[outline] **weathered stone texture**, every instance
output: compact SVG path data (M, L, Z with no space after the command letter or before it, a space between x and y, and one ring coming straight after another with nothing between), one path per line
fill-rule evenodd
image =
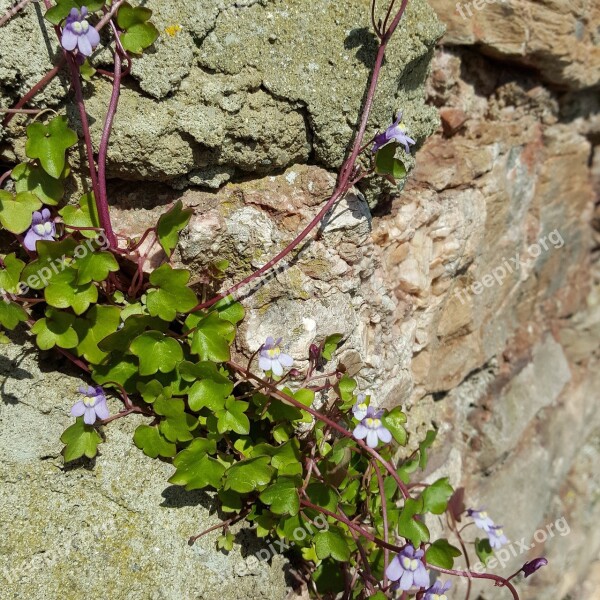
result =
M597 3L584 0L565 2L561 0L486 0L431 0L431 4L447 27L444 42L451 45L477 45L485 53L501 60L514 61L524 66L539 70L543 78L550 83L573 89L580 89L598 85L600 74L600 33L598 26L600 19L600 8Z
M310 343L336 331L345 335L338 358L381 405L404 405L409 411L411 449L431 424L440 432L432 453L429 477L450 475L453 485L465 485L471 505L485 505L512 538L531 546L498 572L508 575L533 556L547 555L552 566L518 586L524 600L594 597L598 582L600 459L599 363L600 315L600 107L595 89L600 82L595 4L510 1L486 4L467 22L455 15L455 3L431 0L448 27L444 48L429 52L440 28L422 3L414 3L389 62L373 124L383 123L401 106L419 142L435 129L437 111L442 123L416 153L416 165L400 195L380 199L372 216L360 190L353 190L326 219L317 235L267 277L239 294L248 311L236 351L248 357L268 335L284 336L300 366ZM175 37L163 36L156 50L135 64L136 85L124 89L110 156L114 220L122 234L137 234L153 224L166 205L180 198L196 211L174 258L192 267L196 286L202 286L208 264L220 257L231 261L224 286L260 267L289 242L325 202L335 183L332 166L338 165L351 134L366 81L368 2L333 3L252 2L206 3L201 20L189 3L148 2L162 28L180 22L183 28ZM230 588L206 587L196 576L240 561L210 551L212 539L191 550L181 542L211 519L198 506L160 507L168 466L145 459L127 440L133 424L121 423L107 428L108 441L94 471L60 471L57 440L70 402L63 398L74 382L65 376L52 381L37 372L32 358L5 384L0 445L3 466L4 520L23 523L4 548L19 545L19 560L30 560L39 549L61 548L57 530L74 536L81 518L93 521L108 513L116 527L126 528L132 542L83 539L75 565L84 565L84 552L93 551L93 564L119 570L134 596L140 581L161 582L164 599L185 597L190 589L203 597L283 598L285 584L279 562ZM17 86L19 55L10 50L0 62L11 82L2 93L17 96L48 66L34 60ZM77 590L70 549L51 573L24 582L31 598L44 597L36 586L66 580ZM89 103L97 137L109 87L100 83ZM40 489L44 512L55 512L44 526L27 513L32 489ZM501 598L499 589L478 583L474 589L485 600ZM49 88L41 100L54 106L61 101L60 88ZM19 35L28 27L25 14L5 30ZM5 440L16 429L28 440L14 447ZM422 81L430 57L432 62L424 107ZM39 380L49 389L49 399L41 398ZM168 182L145 186L130 179ZM156 564L147 548L160 548ZM153 250L148 267L162 257ZM241 172L254 176L236 182ZM99 574L89 580L101 586Z

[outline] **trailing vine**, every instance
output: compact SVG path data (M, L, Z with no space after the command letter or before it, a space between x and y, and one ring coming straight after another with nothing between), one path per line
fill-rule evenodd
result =
M427 483L421 480L436 433L430 430L414 452L407 453L406 416L400 407L381 411L333 359L342 336L332 335L307 349L307 368L299 371L279 340L270 337L243 365L230 352L245 312L234 293L274 267L306 240L325 215L363 178L378 176L394 182L407 174L400 157L415 143L399 115L388 129L365 143L364 138L387 47L405 12L408 0L392 1L379 19L375 0L370 14L379 45L357 130L333 192L318 213L281 252L249 276L207 300L190 286L191 271L171 265L172 255L193 211L178 201L138 240L121 236L111 222L106 181L107 154L122 81L130 73L132 60L151 46L158 36L149 9L120 0L44 0L47 19L63 52L56 65L14 107L5 109L4 126L19 114L30 119L25 149L28 159L0 177L0 225L16 239L16 250L0 258L0 324L6 332L25 326L41 350L56 350L80 369L85 382L71 411L75 422L62 434L64 461L95 457L103 440L100 430L111 422L137 412L148 420L134 431L134 444L149 457L171 461L175 470L169 481L188 490L214 489L227 520L189 540L220 528L219 548L233 549L232 523L249 521L258 536L293 541L310 589L317 598L391 598L398 594L429 600L445 600L451 580L431 577L435 573L468 579L467 600L473 579L487 579L516 599L520 598L512 580L519 575L529 576L546 563L544 557L529 562L508 578L486 572L485 563L508 539L483 510L465 508L463 489L454 490L446 477ZM82 195L75 204L65 204L65 181L70 175L68 153L81 140L63 115L27 107L39 91L66 67L80 118L91 192ZM82 78L91 83L95 77L110 77L113 87L96 156L94 152L82 89ZM94 70L92 56L103 32L113 50L113 71ZM167 259L157 268L147 273L140 247L145 242L162 247ZM448 538L431 539L427 520L446 515ZM109 392L122 399L123 409L111 416L106 402ZM464 520L483 531L482 538L464 539ZM482 569L471 568L466 545L472 541ZM30 3L23 0L0 19L0 27ZM206 289L219 289L218 273L228 267L218 264ZM300 528L308 533L299 541L296 533ZM454 567L461 558L467 567Z

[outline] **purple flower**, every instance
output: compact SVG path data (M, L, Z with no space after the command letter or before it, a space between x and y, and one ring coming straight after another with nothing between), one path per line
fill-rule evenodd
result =
M534 573L542 567L547 565L549 563L545 557L539 557L524 564L521 570L523 571L525 579L526 578Z
M467 515L473 518L476 526L486 532L490 532L490 529L494 527L494 522L489 516L487 512L482 509L467 509Z
M107 405L107 400L102 388L99 386L81 386L77 389L84 397L72 407L71 412L72 416L77 417L83 416L85 424L92 425L98 419L103 420L108 418L110 414Z
M50 211L46 208L41 211L34 211L32 219L32 226L27 232L24 239L24 245L27 250L32 251L36 251L36 242L39 240L53 241L56 235L56 230L54 222L51 219Z
M416 141L406 134L406 128L402 121L402 111L400 111L395 122L382 133L375 136L372 152L373 153L377 152L382 147L393 141L404 146L407 153L410 153L410 149L409 144L415 145Z
M283 367L291 367L293 363L293 357L281 352L281 346L282 337L275 341L273 337L269 336L266 340L260 351L259 361L259 365L262 370L266 372L271 371L275 375L280 377L283 373Z
M451 582L447 581L443 584L439 579L425 592L424 600L447 600L447 596L446 593L451 586Z
M376 448L379 440L385 443L389 443L393 437L390 432L382 423L381 418L384 412L383 410L376 411L373 407L369 406L366 411L366 415L356 427L353 432L354 437L358 439L366 439L367 445L371 448Z
M368 410L368 406L366 402L366 397L364 393L359 393L356 398L356 402L352 408L353 415L356 419L360 421L364 419L367 415Z
M386 576L392 581L398 582L398 588L406 591L415 586L421 588L427 588L430 584L430 577L421 559L424 555L423 550L416 550L412 545L408 544L400 553L395 556L386 569Z
M499 549L504 545L508 543L508 539L504 534L502 526L494 526L490 528L488 533L490 546L494 549Z
M62 32L61 45L65 50L72 51L77 47L80 54L84 56L91 56L93 49L100 43L100 36L96 29L88 23L87 19L88 11L87 7L82 6L80 11L76 8L72 8L67 18Z

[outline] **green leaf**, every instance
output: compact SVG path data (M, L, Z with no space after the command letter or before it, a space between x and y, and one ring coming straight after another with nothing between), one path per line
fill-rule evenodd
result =
M21 163L12 170L11 177L15 182L15 188L16 192L32 192L44 205L54 206L63 198L64 192L64 186L62 178L57 179L47 174L40 166L29 163ZM65 176L65 172L61 175Z
M65 270L53 276L48 285L44 291L44 296L48 304L53 307L63 309L68 308L72 308L77 315L81 315L89 308L90 304L96 303L98 299L98 288L92 283L81 285L76 284L78 272L72 268L66 268Z
M92 365L92 372L94 380L97 384L105 386L116 383L120 385L129 393L136 391L135 383L139 376L137 361L132 356L120 354L115 352L110 354L102 365Z
M270 482L275 470L269 465L270 457L258 457L240 461L229 468L225 474L224 485L225 490L231 489L240 493L248 493L257 490L264 489Z
M399 407L395 408L382 418L383 424L391 433L397 443L403 446L407 444L407 433L404 425L407 419L406 416Z
M220 507L222 511L229 512L239 512L242 508L242 503L241 496L237 493L231 490L219 490L218 494L221 505Z
M27 128L27 139L25 150L28 157L39 160L42 167L48 174L56 179L60 178L64 170L66 163L65 157L67 149L77 143L77 133L69 128L67 119L63 116L56 116L47 125L37 121L30 124Z
M157 226L157 232L160 244L167 256L170 257L179 240L179 234L187 225L194 211L190 208L183 210L182 200L178 200L170 210L159 218Z
M409 483L410 479L410 474L414 473L417 469L419 465L419 458L413 458L406 461L398 468L398 473L401 479L405 483Z
M241 401L237 401L234 397L229 397L226 402L225 409L217 412L216 416L218 420L218 430L221 434L229 431L233 431L242 435L247 435L250 431L250 422L248 418L244 413L248 409L249 403Z
M325 560L317 567L312 577L316 584L318 592L323 595L332 594L332 597L337 597L338 594L344 591L345 587L345 580L343 572L338 563L332 560Z
M148 382L137 382L136 386L141 395L143 399L146 403L151 404L163 393L164 388L162 384L154 379Z
M494 556L494 552L491 546L488 538L481 539L477 538L475 542L475 550L478 557L483 564L487 565L488 561Z
M158 331L148 331L135 338L130 346L131 352L139 358L139 369L142 376L155 374L158 370L164 373L174 370L178 362L183 361L183 350L178 341Z
M162 436L157 427L153 427L146 425L139 425L135 432L133 439L136 446L144 452L148 457L155 458L161 456L166 458L175 456L177 449L175 444L169 442Z
M215 311L203 317L197 317L197 315L190 315L186 320L186 326L196 328L192 335L192 340L190 345L191 351L199 356L201 360L210 360L214 362L224 362L230 360L230 344L235 334L235 327L228 321L221 319Z
M155 26L148 21L152 14L152 11L143 7L132 7L129 3L124 3L119 9L117 15L117 22L120 28L126 32L121 35L121 42L125 50L139 55L143 50L151 45L158 37L159 33Z
M9 293L19 293L19 285L21 274L25 266L25 263L19 259L17 259L15 253L10 253L4 259L4 268L0 270L0 290Z
M122 328L118 331L104 339L99 345L100 349L107 352L115 350L121 351L129 346L131 340L135 338L147 329L159 330L166 329L167 325L164 322L157 318L150 317L146 315L133 315L126 318ZM121 313L122 318L124 313Z
M86 284L92 281L99 282L106 280L110 272L115 272L119 271L119 266L114 256L109 252L89 252L84 256L76 260L74 264L78 271L77 280L78 285Z
M351 552L347 541L341 530L337 527L332 526L326 531L321 531L316 534L314 538L315 547L318 558L322 560L328 557L330 557L340 562L347 562L350 558Z
M421 543L429 541L429 529L418 519L423 509L423 504L421 499L415 500L410 498L406 500L398 522L398 531L401 536L411 541L415 548L419 547Z
M193 439L192 431L198 426L198 420L192 415L185 412L185 405L183 400L168 397L163 394L156 399L153 405L154 412L166 418L160 421L159 428L161 433L171 442L182 442L189 441Z
M90 61L87 59L80 65L79 70L82 78L86 81L90 82L95 74L97 70L91 66Z
M60 439L65 445L63 452L65 462L69 462L85 455L90 459L97 455L97 447L102 442L102 438L94 427L87 425L83 422L83 417L79 417L74 424L64 431Z
M186 313L197 305L197 299L195 293L186 286L190 278L190 272L183 269L173 269L169 264L163 264L150 274L150 283L158 289L152 289L148 291L146 303L150 316L158 316L169 323L176 319L177 313Z
M302 473L302 469L300 447L298 439L296 438L276 448L271 454L272 458L271 462L272 466L278 470L279 475L294 475Z
M19 305L13 302L7 302L4 300L0 300L0 324L7 329L12 330L17 326L19 322L23 322L27 321L29 317L26 311Z
M35 195L30 192L18 192L15 197L10 193L6 191L0 190L0 224L9 231L15 234L20 234L26 231L30 227L32 220L33 212L41 207L41 202Z
M292 479L283 477L279 479L272 485L268 487L261 493L259 497L262 502L270 506L270 509L273 513L281 515L286 514L294 515L298 514L300 507L300 501L296 481Z
M86 6L90 13L97 11L105 5L105 0L57 0L56 5L49 9L45 14L45 18L54 25L58 25L61 21L67 17L72 7L73 8L81 8L82 6Z
M399 160L395 158L395 152L399 145L395 143L389 143L376 152L375 159L375 171L379 174L390 177L392 180L403 179L406 175L406 169L403 163Z
M216 489L221 489L221 479L227 468L216 460L208 456L208 453L212 453L216 451L216 444L214 440L210 440L197 438L185 449L178 453L173 462L174 465L177 469L176 473L169 479L169 482L178 485L184 485L186 490L200 489L210 486Z
M419 457L419 466L421 470L425 469L428 461L428 456L427 449L432 445L436 438L437 434L436 430L431 430L426 433L425 439L419 444L420 459Z
M357 384L355 380L345 375L339 380L337 385L341 398L343 402L343 407L347 407L352 406L355 402L355 398L353 393L357 386Z
M195 383L190 390L188 399L190 408L194 411L200 411L202 408L207 407L214 412L221 410L225 407L225 403L233 389L233 384L230 380L219 373L214 363L207 363L199 363L206 366L204 373L205 378ZM185 379L185 374L181 374Z
M447 569L452 569L455 557L461 556L461 551L449 544L447 540L443 539L438 539L426 550L425 556L427 563Z
M61 241L37 241L36 248L39 258L31 262L24 268L21 278L23 281L27 281L28 286L33 289L41 289L47 286L54 276L59 272L63 270L72 262L71 256L78 244L73 238L69 237Z
M75 316L68 313L53 310L52 308L48 308L45 313L45 318L40 319L32 326L31 331L36 336L36 343L41 350L48 350L56 346L66 349L76 348L79 340L76 332L73 327Z
M449 500L454 492L453 488L449 483L447 478L442 478L425 488L421 495L423 500L423 508L424 512L430 512L434 514L443 514L446 510Z
M100 228L100 223L93 193L89 192L81 197L77 206L69 205L60 210L59 213L62 217L65 224L81 228ZM79 232L83 237L92 239L96 238L99 232L91 230L83 230Z
M235 325L243 319L245 315L245 309L240 303L235 301L231 295L224 298L215 304L214 307L218 312L219 319L220 318L227 321L234 325Z
M331 511L332 512L336 512L338 504L338 497L334 490L329 486L319 482L313 482L307 486L306 491L307 494L312 503Z
M120 323L120 311L119 307L94 305L87 312L84 317L76 320L74 324L74 328L80 341L77 347L78 356L82 356L89 362L95 364L101 363L108 354L102 350L97 346L103 339L117 330Z
M229 531L222 535L217 539L217 548L222 549L229 552L233 549L234 541L234 534Z
M343 339L343 334L332 334L325 339L323 346L322 355L327 361L331 360L333 352L336 350L339 344Z

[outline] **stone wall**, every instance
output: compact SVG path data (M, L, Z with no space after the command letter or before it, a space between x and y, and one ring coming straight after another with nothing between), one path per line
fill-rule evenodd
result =
M513 539L535 547L513 559L500 573L511 574L526 560L544 553L552 565L519 587L523 599L592 597L600 569L599 498L600 418L599 403L600 272L598 268L600 161L593 148L599 141L600 40L593 8L586 3L504 1L463 7L464 19L450 0L430 0L431 7L415 0L391 48L371 126L374 132L401 107L418 143L414 166L400 195L356 189L328 216L317 237L281 268L242 295L248 313L236 351L249 356L269 334L284 336L300 365L311 342L335 331L345 335L339 358L383 406L407 406L413 445L431 424L440 431L431 458L430 477L450 474L453 485L464 485L473 504L486 506ZM230 259L230 283L263 264L317 212L331 190L356 119L373 54L367 0L342 4L288 0L229 2L149 2L160 29L179 23L183 29L173 37L163 34L154 51L137 63L122 96L109 157L114 221L123 233L141 233L176 198L197 209L175 258L193 267L198 279L216 255ZM284 598L292 578L283 558L248 569L242 557L254 551L250 536L240 532L240 545L228 556L214 551L214 534L190 549L186 538L218 521L208 495L182 493L164 484L172 467L146 458L129 442L135 422L121 420L107 428L102 454L88 469L63 470L58 437L68 420L76 374L67 370L55 376L56 360L13 345L0 364L3 381L0 407L1 523L10 533L0 541L0 566L12 598L80 598L84 590L100 598L108 588L113 598ZM47 39L38 34L35 5L7 25L0 39L0 93L7 104L23 94L49 67ZM0 134L0 152L7 163L23 157L22 119ZM87 103L97 140L109 92L106 83L87 89ZM64 88L56 81L41 94L38 105L60 107L65 101ZM562 519L570 525L542 542L540 532ZM496 587L476 586L483 600L505 597ZM442 21L448 30L436 49Z

